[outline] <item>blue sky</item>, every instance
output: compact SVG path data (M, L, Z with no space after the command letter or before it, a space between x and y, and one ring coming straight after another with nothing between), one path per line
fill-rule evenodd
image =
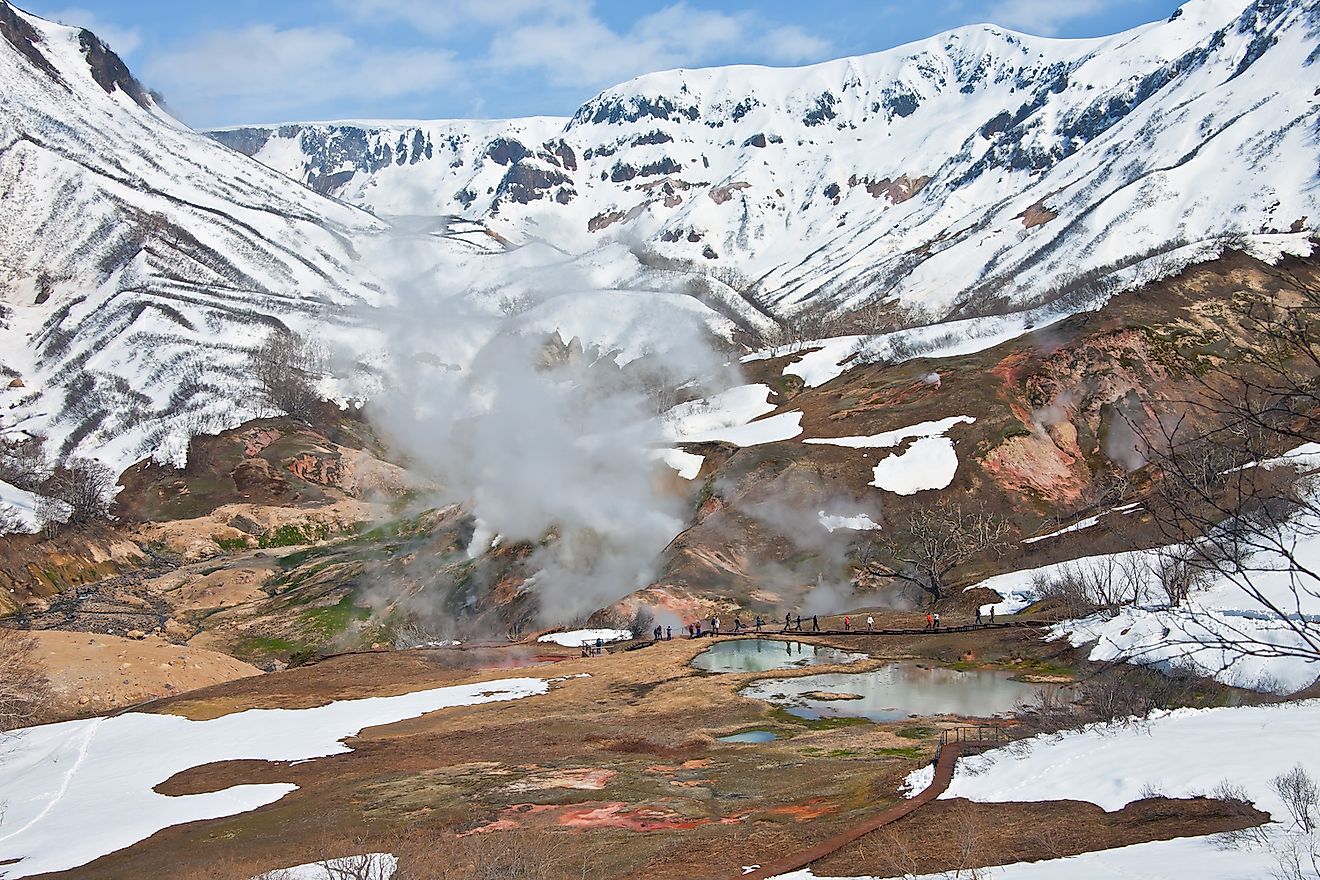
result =
M117 50L147 85L161 91L174 112L196 127L316 119L496 117L569 114L600 89L653 70L741 63L795 65L878 51L962 25L988 21L1028 33L1064 37L1103 35L1169 16L1180 4L1174 0L765 0L646 2L627 0L229 0L223 3L155 0L17 0L22 7L42 16L91 28Z

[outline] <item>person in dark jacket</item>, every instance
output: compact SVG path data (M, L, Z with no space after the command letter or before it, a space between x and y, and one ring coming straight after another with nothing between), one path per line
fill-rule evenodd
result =
M813 631L816 632L820 631L820 628L817 615L813 615L812 617Z

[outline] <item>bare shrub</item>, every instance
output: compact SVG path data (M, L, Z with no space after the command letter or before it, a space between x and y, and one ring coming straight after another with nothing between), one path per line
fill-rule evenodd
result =
M1289 813L1296 827L1307 833L1315 831L1317 819L1320 815L1320 787L1300 763L1288 772L1272 779L1271 786L1281 799Z
M36 640L30 634L0 627L0 731L10 730L36 723L49 705L52 697L52 690L37 654L38 648Z
M326 880L389 880L393 874L394 860L384 853L367 853L320 861L317 866L324 872Z
M1276 867L1273 876L1278 880L1317 880L1320 876L1320 839L1314 834L1291 834L1283 836L1277 841L1274 852Z
M1226 779L1218 783L1211 793L1211 797L1222 802L1231 816L1256 821L1256 810L1246 789L1241 785ZM1262 825L1252 824L1247 827L1222 833L1216 837L1219 844L1226 848L1241 848L1255 846L1266 843L1270 837Z
M1195 564L1189 553L1175 550L1160 553L1154 566L1155 579L1170 607L1177 607L1185 601L1195 589L1205 584L1208 578L1204 569Z
M397 625L394 629L393 646L395 650L405 650L415 648L438 647L451 643L451 637L444 634L437 628L427 623L415 621Z
M594 868L594 855L590 849L573 852L572 843L557 835L521 831L453 836L427 829L407 831L391 848L399 856L399 866L393 880L566 880L573 877L590 878L601 876Z

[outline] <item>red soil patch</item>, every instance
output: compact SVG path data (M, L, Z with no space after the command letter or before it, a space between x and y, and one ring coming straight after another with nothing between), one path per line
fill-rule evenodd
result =
M621 802L595 802L557 805L519 804L504 808L494 821L464 833L464 835L523 829L561 828L576 831L619 829L640 832L687 830L714 823L731 824L739 822L741 818L686 817L668 807L636 806Z

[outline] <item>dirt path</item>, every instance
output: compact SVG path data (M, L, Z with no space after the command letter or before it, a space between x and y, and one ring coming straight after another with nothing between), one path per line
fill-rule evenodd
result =
M878 829L901 819L934 800L947 789L951 782L956 762L962 751L962 743L950 743L939 750L933 781L917 795L893 806L867 821L829 838L815 846L748 873L739 875L742 880L763 880L803 869Z

